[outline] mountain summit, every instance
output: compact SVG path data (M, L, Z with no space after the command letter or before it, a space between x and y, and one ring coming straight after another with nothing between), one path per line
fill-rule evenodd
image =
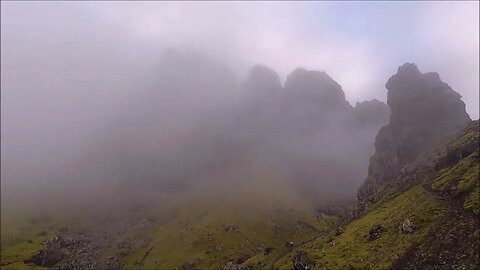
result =
M415 162L416 158L425 150L459 131L471 120L465 110L465 104L461 99L461 95L456 92L447 84L442 81L437 73L421 73L415 64L407 63L399 67L397 74L390 78L386 84L388 91L387 103L391 110L390 123L379 131L375 143L376 151L370 161L368 177L358 192L358 198L362 201L373 194L386 183L394 180L403 166Z

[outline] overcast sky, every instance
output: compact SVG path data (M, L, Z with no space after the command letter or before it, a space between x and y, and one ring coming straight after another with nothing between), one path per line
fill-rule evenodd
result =
M226 61L241 78L252 64L265 64L278 71L282 79L296 67L323 70L342 85L348 99L353 105L357 101L375 98L385 101L386 97L385 83L403 62L415 62L422 72L437 71L445 82L462 95L472 118L477 119L479 114L479 5L478 1L462 2L363 2L137 2L101 2L91 1L69 2L36 2L1 2L2 57L2 106L12 99L5 100L4 89L24 77L25 67L36 66L40 77L44 71L55 72L58 77L76 61L71 60L78 56L86 61L78 70L95 70L95 60L107 54L113 59L107 60L112 69L120 68L123 61L135 61L135 50L147 52L170 47L199 50ZM93 80L76 91L90 91L87 86L97 83ZM126 51L124 43L136 44ZM124 56L116 60L113 52ZM103 67L94 72L103 72ZM3 82L5 77L11 84Z

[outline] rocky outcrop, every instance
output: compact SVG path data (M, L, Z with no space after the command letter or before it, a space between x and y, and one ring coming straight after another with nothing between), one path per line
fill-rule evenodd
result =
M375 99L361 102L357 102L354 109L355 120L358 126L366 127L377 126L378 128L387 125L389 121L390 115L390 110L387 104L383 102L382 102Z
M358 191L359 202L364 202L372 195L388 182L393 182L399 174L402 167L414 162L421 153L436 143L449 137L459 131L471 120L465 110L465 106L460 95L440 79L438 73L421 73L414 64L406 63L398 69L398 73L391 77L386 84L388 91L388 103L391 113L389 124L381 129L376 138L375 146L376 150L370 161L368 176L365 182Z
M243 86L243 88L249 91L255 92L256 94L261 93L271 94L277 92L279 92L282 88L280 78L276 72L269 68L265 66L259 65L255 65L250 71L248 77Z
M288 96L289 102L302 102L312 104L318 108L322 108L324 112L330 111L345 110L352 109L351 105L346 101L344 92L341 86L327 74L328 73L312 70L311 71L301 68L296 68L287 78L285 85L285 90Z
M98 266L97 260L100 248L98 244L92 239L91 235L82 233L65 233L57 236L52 239L42 243L43 248L37 251L32 257L25 260L25 264L31 264L43 267L62 269L70 269L74 270L79 269L96 269Z

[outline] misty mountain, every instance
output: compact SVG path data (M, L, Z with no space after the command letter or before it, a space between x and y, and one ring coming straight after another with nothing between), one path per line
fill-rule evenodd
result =
M21 258L2 249L7 259L1 261L6 267L35 266L75 269L93 268L120 269L127 266L160 268L285 269L309 269L313 266L332 268L422 268L438 264L471 266L478 257L475 230L478 226L478 202L475 197L478 191L478 121L472 123L458 94L434 73L421 74L414 64L404 64L387 82L388 104L375 100L360 102L353 107L346 100L343 88L324 72L295 69L283 85L276 72L266 66L254 66L241 84L236 81L225 64L202 56L169 52L159 63L158 69L146 76L148 84L122 106L120 117L99 129L91 148L79 159L72 159L66 170L74 174L79 186L92 187L91 181L96 181L100 189L68 194L70 198L61 208L51 207L56 195L43 199L42 208L18 221L27 226L17 239L14 223L1 232L6 236L1 245L29 250ZM77 196L92 199L79 205L72 204ZM358 204L351 204L358 186ZM442 247L453 242L447 251ZM466 239L458 241L465 233Z
M188 192L200 185L208 185L221 190L227 186L243 185L242 179L255 177L259 170L267 169L278 173L291 180L298 192L308 195L313 201L321 201L329 198L352 198L355 193L354 189L366 175L368 157L373 153L374 134L388 122L389 113L386 105L378 101L365 102L354 108L346 101L344 92L340 85L324 72L296 69L288 77L283 87L276 72L264 66L254 66L244 81L237 83L226 65L205 56L168 51L160 61L157 70L148 75L149 81L145 89L139 89L124 108L118 120L104 127L102 133L115 135L106 142L99 144L96 151L86 154L83 159L90 165L81 172L87 178L97 178L100 174L108 183L126 191L134 202L136 192L142 195L137 199L144 200L146 196L142 189L159 192ZM105 135L95 134L97 138Z
M139 1L0 1L1 32L0 263L0 270L143 270L188 270L199 269L234 270L333 270L480 269L480 194L479 123L478 119L479 75L479 1L359 1L263 1L253 2Z

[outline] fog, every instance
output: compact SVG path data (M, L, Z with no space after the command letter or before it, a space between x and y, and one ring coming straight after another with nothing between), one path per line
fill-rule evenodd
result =
M288 25L286 35L303 26L297 21L278 19L292 4L269 11L270 5L261 5L258 12L267 17L254 16L241 27L245 14L252 11L248 5L184 3L100 3L2 2L1 92L1 178L2 208L7 209L26 205L93 205L100 210L101 206L147 204L187 198L197 195L216 198L235 196L267 196L269 190L299 194L309 203L316 204L330 200L353 200L357 189L367 174L368 158L373 154L375 134L388 120L388 112L380 110L363 117L354 102L375 99L384 100L386 91L383 85L393 71L391 63L374 65L375 70L389 65L387 71L367 73L375 60L358 41L348 48L336 44L333 38L318 48L317 66L303 56L286 63L304 49L268 30ZM466 92L468 97L475 97L471 90L478 89L478 78L474 78ZM291 12L304 13L309 7L299 3ZM306 32L295 34L300 44ZM252 50L260 44L264 50ZM336 58L346 54L348 59Z

